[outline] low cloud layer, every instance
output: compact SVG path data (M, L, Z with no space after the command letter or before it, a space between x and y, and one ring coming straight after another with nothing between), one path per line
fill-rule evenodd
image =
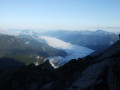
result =
M58 39L53 37L44 36L40 36L40 38L44 39L44 41L45 39L48 44L49 45L55 48L62 49L72 49L73 48L71 44Z
M40 36L40 38L44 39L48 44L49 45L55 48L61 49L65 51L65 53L66 51L68 55L65 57L61 57L59 56L55 57L51 57L47 58L49 59L51 64L56 68L64 64L70 60L73 59L81 58L86 56L93 52L93 50L85 47L74 45L67 42L65 42L56 38L52 37L44 36Z

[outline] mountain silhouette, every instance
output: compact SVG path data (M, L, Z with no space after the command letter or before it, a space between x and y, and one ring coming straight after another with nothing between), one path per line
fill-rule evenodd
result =
M16 69L14 69L11 71L5 71L1 72L0 77L0 89L3 90L20 90L18 89L27 90L120 90L120 41L118 41L106 50L103 53L96 56L88 56L84 58L73 59L71 60L67 63L60 67L56 69L52 68L52 67L48 60L44 63L40 65L36 66L33 64Z

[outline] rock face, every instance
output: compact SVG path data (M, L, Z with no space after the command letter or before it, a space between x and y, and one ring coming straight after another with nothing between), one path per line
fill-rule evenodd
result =
M115 90L120 90L120 61L119 60L114 63L116 64L114 64L112 69L113 71L114 84L113 87L114 85Z
M73 59L64 65L57 69L54 69L49 62L49 60L46 60L46 62L38 66L36 66L33 64L27 65L29 66L24 66L20 68L17 68L5 71L1 71L0 74L0 90L120 90L120 47L120 41L117 42L117 43L112 46L102 54L99 55L94 57L88 56L87 57L82 59L81 58L77 59L79 60Z
M55 69L51 66L51 65L49 61L50 60L46 60L42 65L38 65L41 67L41 70L44 70L42 71L47 70L50 71Z
M98 59L100 60L110 57L114 55L118 55L120 51L120 41L119 41L113 45L103 52L99 58ZM116 57L115 56L115 58L116 58Z
M120 90L120 73L119 75L120 71L120 52L119 54L120 50L120 41L117 42L117 43L112 46L100 55L94 58L93 57L92 63L95 63L91 65L88 68L82 72L80 76L79 75L73 83L72 82L72 87L68 88L71 90L71 89L80 90Z
M30 65L19 68L18 68L15 70L10 71L6 71L0 74L0 90L21 90L19 89L24 90L37 90L42 86L48 83L54 79L54 75L52 70L54 70L54 69L51 65L48 60L43 64L38 66L33 65L35 64L30 64Z

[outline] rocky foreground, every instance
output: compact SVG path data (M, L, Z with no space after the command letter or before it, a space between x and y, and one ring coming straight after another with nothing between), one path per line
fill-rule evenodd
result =
M61 67L57 69L54 69L49 62L49 60L48 60L44 63L38 66L33 65L35 64L30 64L30 65L4 71L1 71L0 74L0 90L120 90L120 41L119 41L116 43L108 49L101 54L97 56L94 57L88 56L82 59L80 57L78 60L74 59L70 61Z

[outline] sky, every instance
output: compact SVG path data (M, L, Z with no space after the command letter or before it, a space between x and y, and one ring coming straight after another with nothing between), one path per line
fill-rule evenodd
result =
M92 30L101 29L105 30L112 31L120 32L120 0L0 0L0 29L4 28L9 29L31 29L50 30Z

